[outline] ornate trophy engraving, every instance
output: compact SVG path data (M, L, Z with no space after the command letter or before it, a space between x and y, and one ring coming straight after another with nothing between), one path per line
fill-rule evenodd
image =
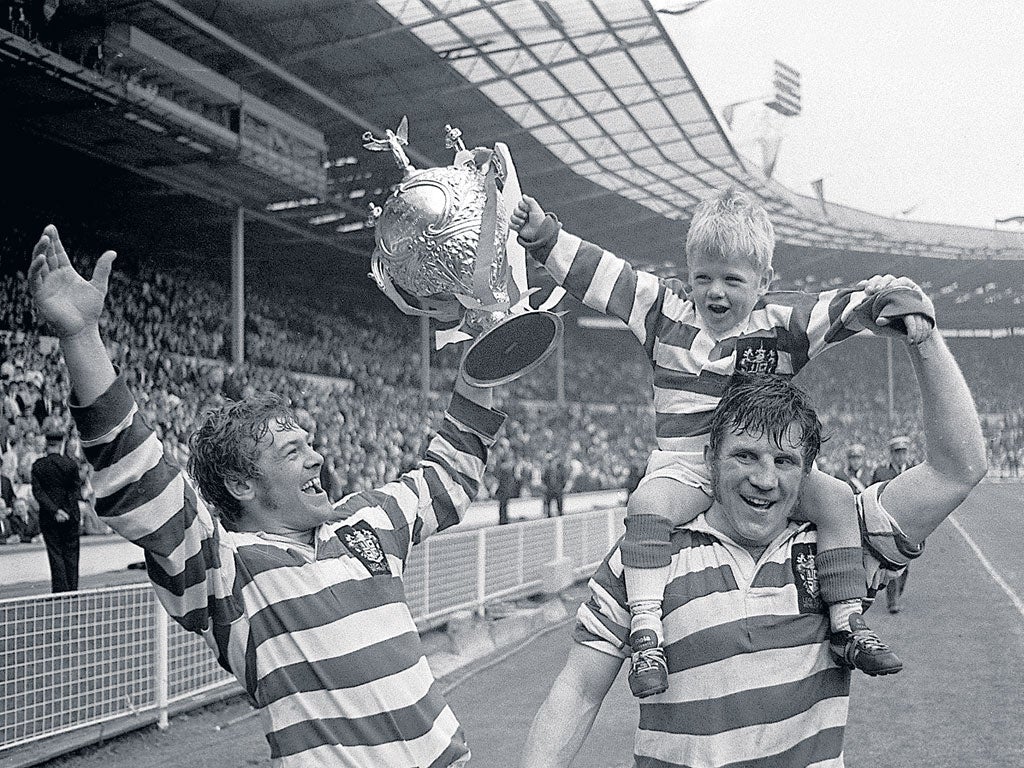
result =
M405 314L429 316L443 326L464 332L456 338L475 337L462 365L468 380L479 386L493 386L514 380L536 367L553 351L562 333L562 318L551 312L528 309L505 256L509 231L509 213L502 201L500 187L505 181L509 159L506 148L467 150L461 140L461 131L446 126L446 147L457 150L453 165L417 170L411 165L403 147L407 145L407 122L404 117L397 131L387 130L383 140L364 133L364 146L371 151L389 150L406 175L381 208L374 208L375 248L371 261L371 275L381 289Z

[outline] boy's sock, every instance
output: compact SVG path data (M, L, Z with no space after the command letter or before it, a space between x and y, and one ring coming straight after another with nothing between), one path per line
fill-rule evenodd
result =
M815 558L816 568L821 596L824 602L829 605L829 612L832 631L850 631L849 619L851 614L862 612L861 600L866 596L866 588L863 566L863 551L856 547L842 547L819 552Z
M626 534L620 549L628 598L631 610L631 632L644 628L653 630L659 637L659 646L664 639L661 625L662 601L670 570L671 558L669 552L672 523L666 518L657 515L637 514L626 517Z
M846 631L850 631L850 616L854 614L861 614L863 610L862 602L860 598L852 599L829 604L829 612L831 628L832 632Z

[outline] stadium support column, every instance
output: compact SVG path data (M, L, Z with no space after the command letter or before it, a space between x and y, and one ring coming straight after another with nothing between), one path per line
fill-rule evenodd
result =
M560 405L565 404L565 359L564 334L560 334L558 338L556 353L556 402Z
M429 411L430 371L430 356L431 350L429 317L421 315L419 320L420 328L420 352L421 362L420 371L421 405L425 421Z
M885 339L886 343L887 383L888 407L888 418L890 434L895 427L894 367L893 354L893 345L892 338L887 336Z
M244 347L244 322L245 316L244 293L244 207L238 206L235 219L232 227L231 280L231 289L232 305L231 309L232 329L231 351L233 364L241 364L245 362Z

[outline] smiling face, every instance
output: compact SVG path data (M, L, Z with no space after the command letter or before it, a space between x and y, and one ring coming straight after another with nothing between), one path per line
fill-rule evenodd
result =
M775 441L768 432L730 432L722 436L716 456L706 449L706 460L710 467L715 500L707 515L707 522L756 556L781 533L787 528L789 516L796 506L802 482L806 475L801 427L793 422Z
M329 498L320 485L320 473L323 457L311 447L309 433L295 424L273 418L268 424L267 433L260 442L261 452L256 461L259 474L251 483L240 499L244 512L246 529L255 524L264 532L286 535L307 533L330 518L333 511Z
M766 293L774 274L771 268L759 269L753 259L736 256L727 257L704 252L693 255L688 264L688 284L690 296L698 313L709 330L716 335L722 335L746 321L758 300Z

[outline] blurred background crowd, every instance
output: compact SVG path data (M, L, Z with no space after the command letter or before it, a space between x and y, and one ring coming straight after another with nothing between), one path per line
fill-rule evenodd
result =
M283 290L273 281L247 276L245 365L230 364L230 301L225 280L194 265L175 268L119 257L111 283L104 334L113 357L139 398L142 410L176 460L187 459L187 437L205 408L254 390L273 390L289 396L325 459L324 482L333 498L389 481L416 461L447 400L461 350L447 348L431 355L432 390L425 404L421 395L418 325L379 298L370 282L341 291ZM503 494L543 496L546 461L564 464L567 493L635 485L653 445L653 414L649 406L650 370L640 350L628 333L576 327L578 304L568 307L563 400L558 400L554 359L499 392L500 406L510 417L490 461L482 498ZM5 516L36 514L30 480L31 464L45 452L45 434L59 428L66 436L63 452L81 464L82 532L99 534L107 530L91 509L91 486L68 410L68 383L53 339L36 322L26 286L27 255L38 233L10 229L0 245L0 440L3 471L14 497L3 502ZM826 471L839 472L850 444L863 444L868 467L886 462L888 438L897 433L911 437L912 458L920 459L922 450L918 395L905 353L895 343L893 409L890 415L885 342L875 338L857 338L826 354L796 379L814 398L829 435L820 462ZM1024 439L1024 383L1020 373L1024 339L952 338L949 343L965 372L983 418L990 451L990 472L1000 476L1019 476ZM88 276L101 246L94 247L86 230L62 230L72 256ZM514 478L513 489L498 491L500 466ZM8 544L24 540L7 525L0 532Z

